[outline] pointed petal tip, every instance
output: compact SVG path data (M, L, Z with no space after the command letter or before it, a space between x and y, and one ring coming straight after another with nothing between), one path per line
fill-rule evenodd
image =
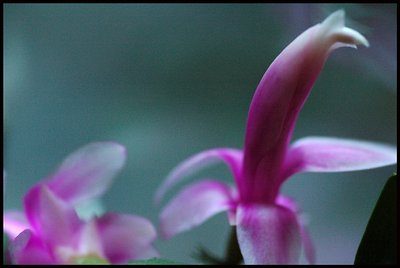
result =
M113 141L102 141L100 142L94 142L88 145L89 146L98 147L102 147L104 151L109 150L111 154L111 152L114 152L119 155L123 157L123 161L124 163L127 157L127 148L123 145L117 142Z
M334 137L319 137L315 136L303 138L292 144L290 155L290 166L292 166L292 174L299 172L338 172L364 170L392 165L397 163L397 147L383 143L373 142L362 140L346 139Z
M127 157L127 149L122 145L113 141L102 141L100 142L94 142L84 145L67 156L55 172L49 176L49 180L45 183L58 197L71 204L75 205L83 201L100 196L110 187L115 175L117 175L125 165Z
M356 31L352 29L347 27L343 27L341 33L341 34L346 35L353 38L352 43L354 45L362 45L366 47L368 47L370 46L368 41L363 35Z
M119 163L117 164L122 167L125 164L127 156L127 148L123 145L117 142L113 141L100 141L96 142L93 142L88 144L81 147L73 153L81 152L83 154L92 154L92 157L102 156L103 157L108 157L112 160Z
M322 23L322 24L329 25L336 25L343 26L344 24L345 17L345 13L344 9L340 9L332 13L327 17L326 17Z
M341 9L329 15L320 25L321 27L321 34L327 36L330 44L329 52L333 50L340 47L348 47L357 48L357 45L362 45L369 48L369 43L367 39L363 35L357 31L347 27L345 27L345 10Z

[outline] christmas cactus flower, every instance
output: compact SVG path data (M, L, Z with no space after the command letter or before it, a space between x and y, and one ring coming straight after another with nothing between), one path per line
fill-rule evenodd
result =
M75 207L84 202L100 196L109 188L113 178L122 168L126 159L126 151L124 147L114 142L99 142L86 145L70 155L64 160L56 172L48 178L34 185L27 193L24 198L24 213L15 211L4 212L3 229L11 238L10 253L12 262L16 264L67 264L90 263L125 263L129 260L147 258L158 256L157 251L153 248L152 243L156 236L155 228L147 219L137 216L126 214L107 213L99 217L95 216L86 221L78 217Z
M200 169L221 159L230 169L235 180L236 188L214 180L206 180L192 184L183 190L162 209L160 216L160 229L163 238L168 238L202 223L211 216L222 211L227 211L230 224L235 225L239 245L245 264L283 264L298 263L301 248L304 247L306 257L311 264L315 262L314 249L304 223L299 216L300 210L294 201L280 193L281 186L291 175L301 172L337 172L369 169L393 164L397 162L396 148L379 143L323 137L307 137L290 144L294 127L299 113L330 52L337 48L345 46L354 48L360 44L368 47L368 41L358 32L344 25L344 11L339 10L328 17L321 23L309 28L288 45L272 63L260 81L251 103L246 127L244 149L218 148L203 151L191 157L173 169L156 193L155 200L159 202L168 189Z

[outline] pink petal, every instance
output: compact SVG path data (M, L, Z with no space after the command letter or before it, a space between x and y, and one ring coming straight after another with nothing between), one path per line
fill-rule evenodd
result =
M312 240L311 239L306 226L306 223L301 220L302 219L298 217L298 221L300 229L301 239L304 247L305 253L307 259L310 264L314 264L315 262L315 251ZM275 203L286 208L290 210L298 216L300 212L301 214L301 210L293 199L282 195L279 195Z
M75 236L78 232L82 224L73 208L61 200L44 185L38 185L33 187L26 195L24 201L25 210L27 218L35 234L37 235L50 246L70 245L74 242Z
M166 206L162 211L160 215L160 224L161 234L163 238L169 238L181 232L191 229L191 228L200 224L215 214L233 207L233 201L232 191L228 186L221 182L216 181L206 180L191 185L187 187L181 192L170 202Z
M325 21L310 28L305 31L286 47L270 66L262 78L257 88L251 103L246 129L243 170L244 179L248 185L240 189L242 199L247 202L271 202L276 197L280 184L280 172L298 115L323 67L329 52L336 48L347 44L353 47L358 44L368 45L367 41L361 34L344 26L344 11L337 11L329 16Z
M307 137L299 140L293 144L288 154L285 166L285 178L297 172L338 172L360 170L375 168L397 163L397 148L380 143L378 143L356 140L334 138L314 137Z
M283 195L279 195L276 200L276 204L277 204L291 210L293 213L297 213L300 212L300 209L295 201L291 198Z
M96 197L101 195L108 189L111 184L113 177L120 171L124 164L126 159L126 149L120 144L113 142L98 142L96 143L91 143L79 149L68 156L62 163L56 172L51 176L51 180L46 183L51 190L59 197L70 204L75 204L81 201Z
M11 239L13 239L17 236L23 231L30 228L30 226L25 217L23 213L18 211L8 211L4 213L3 218L3 229Z
M80 256L91 255L95 255L101 258L106 259L104 255L101 238L99 232L97 225L97 220L96 218L92 218L82 226L80 234L80 237L78 245L78 253Z
M237 183L239 182L239 177L241 172L242 156L242 151L237 149L225 148L217 148L204 151L192 156L181 163L171 171L161 186L160 186L155 195L155 200L157 204L166 192L174 185L181 181L186 177L198 171L215 163L220 160L224 161L230 169Z
M292 211L280 206L270 205L240 205L237 210L237 235L239 244L244 260L244 264L297 264L299 258L301 246L300 228L296 216Z
M11 258L14 264L39 264L43 265L48 264L54 264L58 263L52 258L51 254L46 246L40 238L34 234L31 230L27 229L18 235L14 240L10 242L10 252Z
M145 259L158 256L159 255L152 245L152 243L156 237L156 232L151 222L144 218L132 215L108 213L96 220L97 225L105 256L112 263L117 264L127 262L128 260L139 259Z
M316 257L315 254L315 248L312 241L306 226L302 223L300 223L300 231L303 244L306 258L307 260L310 264L315 264Z

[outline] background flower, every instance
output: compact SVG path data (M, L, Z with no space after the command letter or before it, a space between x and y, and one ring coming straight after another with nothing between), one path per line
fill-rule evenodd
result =
M9 250L12 264L76 264L89 258L93 258L96 262L117 264L126 263L131 260L138 259L145 259L158 256L157 251L153 248L152 243L156 237L156 232L151 222L142 217L128 214L108 213L93 216L86 220L79 217L75 209L80 203L103 195L110 186L114 176L118 173L125 164L126 156L126 151L124 147L114 142L91 143L76 150L65 159L54 173L33 185L23 197L24 211L5 211L3 215L3 224L4 232L10 237Z

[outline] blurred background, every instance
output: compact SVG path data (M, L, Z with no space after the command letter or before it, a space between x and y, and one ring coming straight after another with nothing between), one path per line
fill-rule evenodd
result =
M293 139L313 135L334 136L377 141L397 145L396 119L397 101L397 5L391 4L4 4L4 93L3 144L4 168L7 174L3 209L22 209L22 196L34 183L50 174L69 153L92 141L113 140L125 145L128 151L127 164L102 200L106 210L143 215L158 227L158 208L152 205L154 191L173 167L189 156L202 150L215 147L242 147L247 114L253 93L267 67L286 45L307 28L321 21L332 12L342 8L346 11L346 24L364 34L370 42L370 48L349 49L344 47L332 53L299 117ZM296 174L284 185L283 192L298 201L310 220L309 228L317 250L317 264L351 264L373 208L386 180L398 167L390 167L347 173ZM162 257L186 263L200 263L192 257L199 245L220 256L224 254L229 232L226 214L221 213L189 232L181 234L169 240L157 240L156 245ZM233 182L227 168L221 164L204 171L186 182L205 176ZM178 186L166 196L168 201L186 183Z

